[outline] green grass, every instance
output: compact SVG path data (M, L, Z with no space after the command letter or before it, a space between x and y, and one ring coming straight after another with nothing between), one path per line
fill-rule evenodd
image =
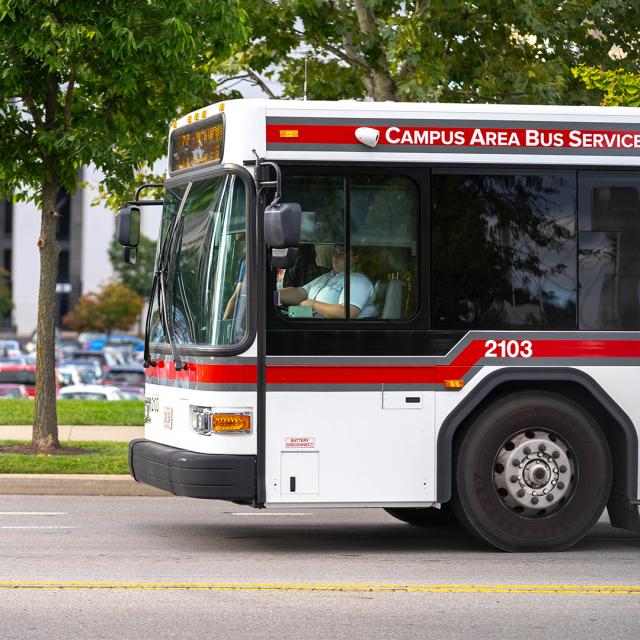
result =
M128 442L68 442L67 446L83 449L92 452L78 455L47 455L43 454L31 455L7 453L0 453L0 473L14 474L128 474ZM7 446L29 444L25 441L0 440L0 447Z
M144 426L144 402L139 400L105 401L75 400L57 400L58 425L105 425ZM34 401L30 399L1 399L0 404L0 425L28 425L33 423Z

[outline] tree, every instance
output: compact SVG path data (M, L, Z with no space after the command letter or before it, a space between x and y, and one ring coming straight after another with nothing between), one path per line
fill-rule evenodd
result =
M0 320L13 309L13 305L10 288L9 287L9 272L0 266Z
M79 167L93 163L103 174L106 189L123 195L135 171L165 154L167 123L181 110L193 109L215 100L215 85L207 69L219 55L228 55L230 45L242 40L244 14L238 10L239 0L112 0L108 3L77 0L0 0L0 196L34 201L41 207L41 231L37 242L40 253L36 398L32 444L36 449L59 448L55 399L54 332L55 291L58 259L56 196L61 188L75 192Z
M636 107L640 106L640 73L618 69L614 70L604 70L600 68L583 66L577 68L572 70L574 76L582 81L588 89L594 89L603 93L602 102L603 106L621 106Z
M377 101L390 100L497 103L583 104L592 101L590 93L569 71L578 64L597 65L604 60L610 69L615 63L607 55L613 45L633 52L638 34L628 26L637 24L640 10L636 0L424 0L247 0L246 5L250 19L251 44L236 50L224 69L227 87L242 78L262 87L269 95L275 93L267 80L279 79L284 97L302 97L305 85L305 57L307 74L307 95L309 99L369 98ZM629 66L635 64L631 57L624 62Z
M106 333L109 339L114 329L127 330L132 326L140 314L145 300L128 286L117 282L112 282L105 285L97 292L89 292L81 296L73 310L64 316L62 324L77 332L88 331Z

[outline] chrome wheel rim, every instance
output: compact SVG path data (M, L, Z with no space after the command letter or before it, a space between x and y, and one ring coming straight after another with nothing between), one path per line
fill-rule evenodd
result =
M576 475L575 457L569 445L561 438L549 430L541 428L529 430L515 434L502 445L495 458L493 472L493 482L496 493L502 504L510 511L523 518L538 518L551 515L562 509L571 497L575 489Z

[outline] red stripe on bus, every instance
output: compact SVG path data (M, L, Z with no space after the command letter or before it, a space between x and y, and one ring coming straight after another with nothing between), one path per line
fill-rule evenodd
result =
M174 362L162 361L155 367L148 367L145 371L147 377L152 377L164 380L219 384L257 384L257 365L221 364L209 364L187 363L187 370L176 371Z
M443 383L445 379L460 379L486 355L485 340L473 340L450 364L425 365L268 365L266 375L267 384L422 384ZM640 341L624 340L605 341L531 340L533 356L529 358L517 358L521 362L534 362L547 358L575 358L578 366L581 358L640 358ZM177 372L172 362L163 362L160 366L147 368L146 375L160 379L202 383L235 384L257 384L257 366L234 364L188 364L188 370ZM494 358L497 365L516 358Z
M607 149L628 148L637 149L639 136L638 131L628 130L620 131L589 129L552 129L523 127L478 127L404 126L401 120L394 125L369 125L381 133L377 146L396 146L449 147L453 148L463 146L477 147L548 148L574 148ZM266 124L266 140L268 144L317 144L321 145L340 144L359 144L354 132L362 125L320 125L292 124ZM598 145L592 139L594 135L598 137Z

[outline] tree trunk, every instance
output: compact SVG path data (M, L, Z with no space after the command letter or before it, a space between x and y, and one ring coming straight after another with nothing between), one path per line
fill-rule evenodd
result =
M55 331L56 287L59 247L56 237L56 232L59 215L56 209L58 186L50 182L43 184L41 228L38 244L40 255L40 274L38 304L37 341L36 391L32 443L38 450L49 450L59 448L56 401Z

